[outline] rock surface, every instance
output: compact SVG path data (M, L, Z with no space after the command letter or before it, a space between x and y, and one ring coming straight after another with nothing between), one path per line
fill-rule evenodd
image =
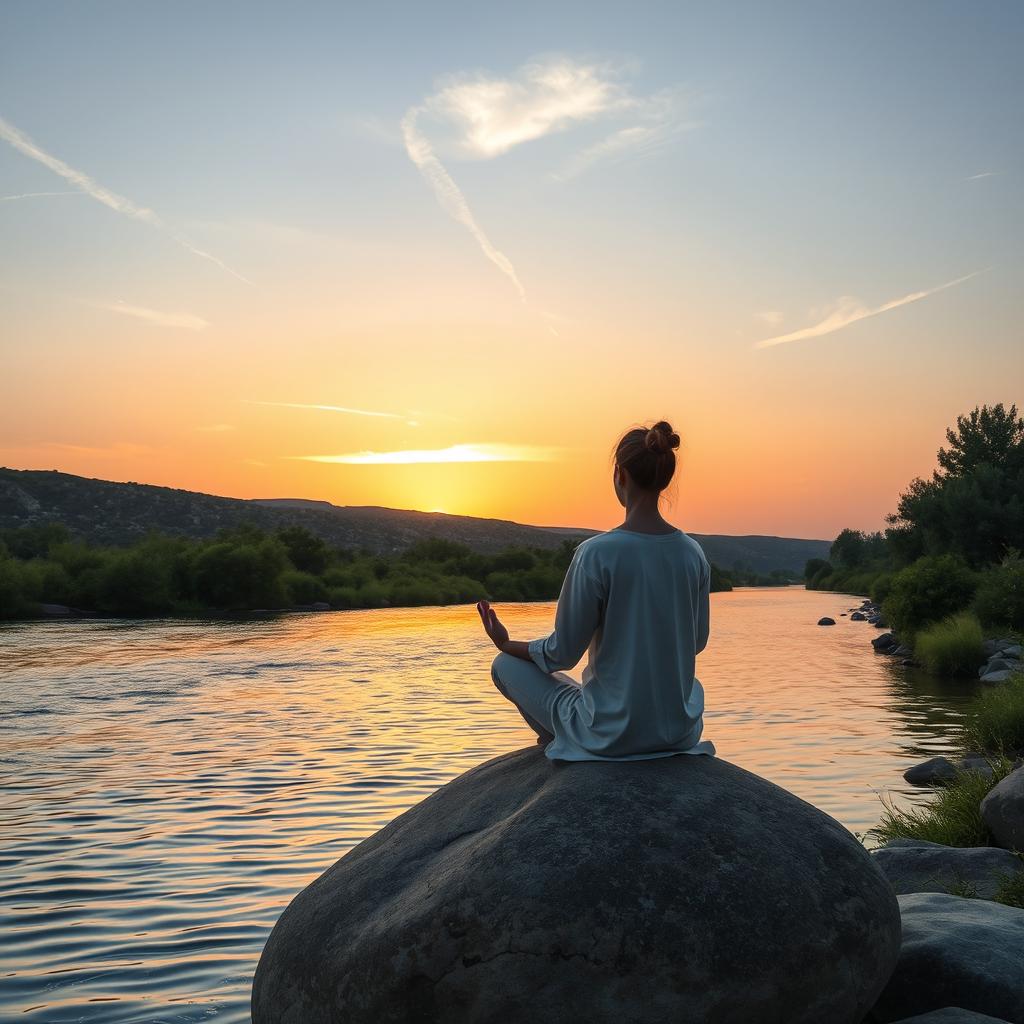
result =
M1009 1024L1002 1019L958 1007L947 1007L901 1020L896 1024Z
M872 852L872 856L885 873L897 894L928 892L950 893L966 885L980 898L992 900L1004 876L1016 876L1024 872L1024 862L1008 850L991 847L956 848L919 840L897 839Z
M931 893L898 896L902 915L903 939L899 962L869 1019L880 1022L891 1022L946 1007L959 1007L1020 1024L1024 1023L1024 911L988 901Z
M982 818L998 844L1009 850L1016 850L1024 852L1024 768L1017 768L995 785L984 798L981 804Z
M253 980L253 1024L385 1024L402 1021L489 1024L584 1021L590 1024L813 1024L858 1024L874 1003L899 956L900 924L894 891L867 852L842 825L790 793L717 757L687 755L630 762L551 762L537 745L492 759L457 778L350 851L292 901L270 935Z

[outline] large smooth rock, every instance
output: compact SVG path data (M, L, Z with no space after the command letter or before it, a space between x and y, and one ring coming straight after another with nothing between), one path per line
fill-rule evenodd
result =
M981 812L984 822L999 845L1007 849L1024 852L1024 768L1017 768L995 785L984 798L981 804Z
M1017 1024L1024 1024L1024 911L988 901L934 893L920 893L898 897L902 915L903 939L899 962L872 1013L871 1020L887 1023L953 1005Z
M1003 1019L957 1007L947 1007L901 1020L896 1024L1009 1024Z
M885 873L897 894L924 892L950 893L968 887L979 898L993 899L1004 877L1024 873L1024 862L1008 850L990 847L956 848L919 840L897 839L872 852L872 856Z
M942 784L953 781L958 775L957 766L945 756L936 756L909 768L903 774L904 780L914 785L929 785Z
M385 1024L410 1021L450 1024L535 1024L539 1021L598 1024L854 1024L861 1021L888 979L899 953L900 923L894 891L866 850L833 818L767 781L716 757L685 755L631 762L551 762L538 744L491 760L458 777L350 851L294 899L273 929L254 976L253 1024Z

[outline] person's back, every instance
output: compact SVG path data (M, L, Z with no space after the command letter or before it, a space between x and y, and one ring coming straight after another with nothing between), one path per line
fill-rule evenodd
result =
M579 709L563 718L564 730L548 751L549 756L570 759L598 756L605 758L633 758L657 756L691 749L699 742L702 725L703 689L695 674L695 658L708 642L710 567L699 544L680 530L665 534L640 533L617 528L588 539L578 546L571 574L585 573L595 581L603 609L602 621L589 643ZM548 673L563 667L557 656L562 643L557 621L553 635L528 645L534 661ZM571 603L561 625L572 654ZM577 584L567 576L570 591Z
M657 506L661 493L673 476L679 438L663 420L651 428L636 428L625 434L616 447L615 492L627 513L623 525L586 539L577 546L563 582L556 611L555 627L551 635L526 642L511 640L486 600L478 605L487 633L501 652L492 663L492 678L499 690L514 703L545 745L547 757L567 760L652 758L680 753L715 754L714 744L702 740L704 692L695 674L695 658L708 642L710 566L698 543L662 518ZM563 673L588 653L582 687Z

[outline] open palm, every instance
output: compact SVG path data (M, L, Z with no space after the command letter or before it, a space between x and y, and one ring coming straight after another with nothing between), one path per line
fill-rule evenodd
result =
M508 631L498 618L494 610L486 600L482 600L477 603L477 608L482 620L484 628L488 636L499 650L503 649L510 639Z

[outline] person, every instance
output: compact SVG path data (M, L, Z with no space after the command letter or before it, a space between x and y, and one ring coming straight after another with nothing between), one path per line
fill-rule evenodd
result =
M698 542L660 516L659 498L675 472L679 436L666 421L628 430L616 445L613 486L625 514L623 524L587 538L576 547L562 585L551 635L526 642L513 640L486 599L476 605L486 633L498 649L490 670L495 687L519 709L552 760L636 760L683 754L716 754L713 742L703 739L704 689L695 674L695 656L705 648L709 634L710 565ZM578 664L585 650L588 656L580 685L563 671Z

